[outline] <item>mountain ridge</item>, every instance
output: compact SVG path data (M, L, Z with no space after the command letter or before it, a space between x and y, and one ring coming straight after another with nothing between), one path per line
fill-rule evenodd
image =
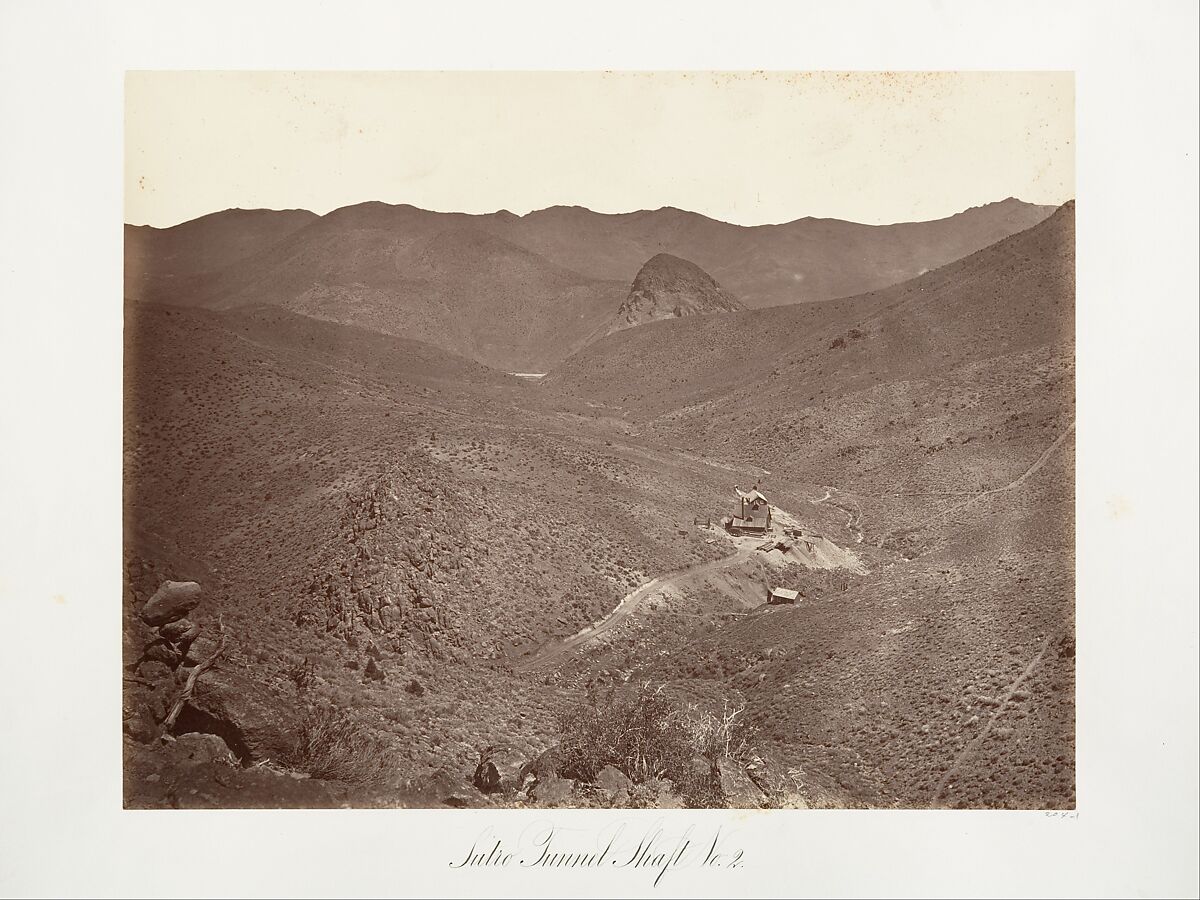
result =
M278 306L318 318L418 339L505 371L547 371L604 333L628 294L628 287L645 262L661 252L690 261L750 309L801 304L864 293L899 282L969 254L1045 218L1046 209L1017 201L988 205L933 222L878 226L810 219L780 225L736 226L672 207L624 214L596 213L580 207L552 207L523 216L429 212L410 205L372 201L339 208L326 214L230 210L161 231L144 226L126 226L126 297L132 300L220 309L249 304Z

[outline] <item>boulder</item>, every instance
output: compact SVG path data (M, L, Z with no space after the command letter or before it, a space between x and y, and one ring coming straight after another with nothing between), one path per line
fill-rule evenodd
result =
M756 809L765 807L765 796L759 787L753 782L744 766L727 758L721 758L717 763L721 790L725 798L727 808L736 809Z
M137 667L136 671L138 676L148 681L156 684L160 683L173 684L173 677L171 667L159 660L153 659L148 657Z
M159 634L163 639L176 644L189 644L200 634L200 626L188 619L184 618L162 626L159 630Z
M381 682L385 679L385 673L382 667L376 661L376 657L368 657L367 664L364 670L364 680L376 681Z
M608 765L598 773L595 782L598 787L614 795L631 787L632 782L626 775L614 766Z
M575 784L572 780L555 776L551 776L536 782L530 790L530 797L538 803L545 805L556 805L564 803L570 798L573 793Z
M124 733L138 743L149 744L157 737L158 727L149 711L143 708L137 708L124 717L123 728Z
M522 780L530 776L538 781L558 775L559 753L557 744L542 752L536 758L525 764L520 773Z
M174 645L160 639L145 649L141 663L138 667L138 671L141 672L146 663L151 662L160 663L173 670L179 666L183 660L184 656Z
M182 582L166 581L150 599L141 611L141 618L147 623L154 626L160 626L183 618L200 604L202 597L202 588L197 582Z
M200 635L191 642L186 651L184 665L195 666L212 655L216 651L219 641L208 636Z
M245 762L257 762L265 760L286 761L292 753L299 724L293 706L276 697L257 680L231 670L213 668L203 673L197 681L193 694L176 723L175 732L199 731L219 735L239 759Z
M236 762L236 758L228 746L222 738L214 734L198 733L186 733L177 736L175 744L176 748L190 761L203 763L212 762L220 762L231 763Z

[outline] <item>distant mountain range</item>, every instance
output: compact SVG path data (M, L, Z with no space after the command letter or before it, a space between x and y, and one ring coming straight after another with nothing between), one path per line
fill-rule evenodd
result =
M1071 200L1043 222L962 259L908 281L860 296L804 305L658 322L608 335L565 362L545 379L541 388L551 397L577 401L589 414L620 415L623 421L650 424L676 444L710 453L743 453L774 471L788 462L811 477L816 469L843 468L820 475L847 483L855 476L844 469L847 446L880 483L871 489L889 488L927 449L921 428L952 435L956 453L967 444L976 456L1003 439L995 464L1004 467L1036 457L1073 404L1075 208ZM971 468L965 465L930 479L950 481ZM905 441L892 439L909 428Z
M554 207L520 216L503 211L485 215L429 212L410 206L368 202L320 215L301 210L226 210L166 229L125 226L126 299L215 308L272 305L316 318L423 341L505 371L547 371L627 320L624 327L674 314L675 305L636 303L640 312L628 314L637 275L660 253L681 260L748 308L806 303L859 294L903 281L967 255L1043 220L1055 209L1007 199L936 221L875 226L811 217L780 225L742 227L673 208L609 215L577 207ZM680 314L708 311L708 302L679 304ZM689 270L694 285L704 281Z

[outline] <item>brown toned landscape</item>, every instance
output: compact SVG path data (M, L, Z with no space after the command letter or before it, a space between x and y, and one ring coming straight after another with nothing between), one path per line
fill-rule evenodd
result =
M873 226L820 218L744 228L673 208L609 215L574 207L468 216L370 202L329 212L228 210L165 229L125 226L124 776L127 807L424 807L1075 808L1074 599L1075 203L1041 207L1010 198L935 221ZM771 512L765 528L747 518L755 489Z

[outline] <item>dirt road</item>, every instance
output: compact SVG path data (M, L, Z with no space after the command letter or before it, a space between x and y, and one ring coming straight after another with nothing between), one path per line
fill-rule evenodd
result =
M517 662L513 668L517 671L532 671L553 663L571 651L600 635L612 630L624 621L645 599L658 591L690 577L707 574L738 566L751 558L755 551L754 546L743 546L732 555L716 560L691 566L661 575L642 585L626 596L616 608L604 619L562 641L551 644L538 651L533 657Z

